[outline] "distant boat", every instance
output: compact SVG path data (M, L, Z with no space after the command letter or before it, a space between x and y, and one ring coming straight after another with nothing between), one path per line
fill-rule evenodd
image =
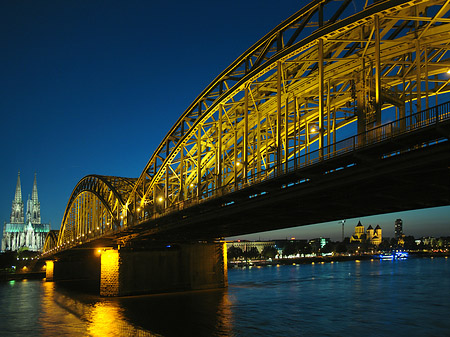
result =
M395 251L391 253L385 253L377 255L378 258L382 260L393 260L404 259L408 258L408 252L396 251Z
M376 256L382 260L393 260L394 258L394 254L380 254Z

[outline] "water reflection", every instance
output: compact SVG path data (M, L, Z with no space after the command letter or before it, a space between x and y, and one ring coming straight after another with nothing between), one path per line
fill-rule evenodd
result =
M70 334L97 336L231 336L231 306L227 290L216 290L157 295L134 296L118 298L103 298L91 295L87 295L69 288L48 282L43 284L44 294L42 298L42 313L40 323L44 330L48 332L56 332L58 324L63 324L65 332ZM61 312L55 311L55 304L59 307Z
M126 317L123 316L122 309L114 302L97 302L94 306L89 314L88 321L88 333L92 336L158 336L158 335L145 330L128 322Z
M229 271L230 286L227 290L116 298L102 298L94 294L86 294L84 289L75 289L59 284L31 280L0 283L0 336L193 336L316 336L389 336L393 331L400 336L447 336L450 329L450 303L444 295L450 292L450 259L409 259L404 261L369 261L243 269Z
M87 335L85 325L83 322L84 315L82 314L84 306L77 303L80 303L67 296L62 295L55 291L56 283L43 281L41 285L43 292L41 296L41 307L39 321L39 325L43 335L56 335L60 332L63 332L63 335Z

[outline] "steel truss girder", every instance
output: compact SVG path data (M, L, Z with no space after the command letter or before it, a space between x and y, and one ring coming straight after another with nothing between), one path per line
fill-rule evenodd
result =
M51 230L46 236L43 248L43 251L44 253L49 252L55 249L56 249L57 245L58 239L59 230Z
M383 121L412 119L413 113L440 103L440 97L450 92L450 80L445 73L450 69L450 35L449 0L401 0L379 1L349 16L349 0L341 1L315 0L275 28L242 55L218 76L194 101L181 116L155 151L138 179L98 176L87 176L77 184L68 202L55 248L73 245L103 235L107 232L139 224L169 208L182 209L191 203L197 203L259 182L270 177L270 173L288 170L288 161L297 163L298 157L308 163L312 152L326 157L338 140L369 132ZM50 237L47 246L55 250Z
M120 228L123 224L121 217L121 213L126 206L126 201L137 179L118 177L94 175L89 175L80 180L74 189L69 199L64 215L58 237L57 244L57 248L66 245L74 245L94 237L103 235L107 230L111 231Z
M424 1L388 1L375 4L356 14L339 21L336 16L326 24L320 25L312 34L302 35L298 28L308 26L306 20L313 20L318 12L334 3L329 1L315 1L278 26L240 57L211 83L180 118L151 157L128 200L127 221L138 221L177 203L207 198L220 187L236 185L239 181L247 181L249 172L257 174L298 155L305 153L315 146L322 147L325 141L329 144L335 141L339 129L357 121L368 124L373 120L380 124L381 110L400 109L400 115L405 113L405 103L420 102L422 96L430 97L447 91L448 82L442 81L442 74L448 65L447 44L450 40L450 33L447 4L442 1ZM281 42L289 30L295 30L286 45ZM420 90L425 83L434 85L426 91ZM358 104L365 106L356 112L358 90ZM318 133L311 132L310 126L320 129ZM277 46L276 50L269 54L272 46ZM321 42L323 50L317 49Z

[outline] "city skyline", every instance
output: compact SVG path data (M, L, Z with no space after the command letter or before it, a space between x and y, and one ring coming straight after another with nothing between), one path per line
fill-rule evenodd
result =
M362 224L366 229L370 224L374 227L379 224L382 229L383 237L394 238L394 228L396 219L402 219L403 223L403 234L407 236L413 236L417 238L432 236L433 237L449 236L448 232L441 231L442 218L444 218L449 214L448 206L400 212L390 213L349 219L345 219L344 232L344 237L350 237L354 232L356 226L360 220ZM342 229L341 220L303 226L288 228L284 229L231 237L230 240L262 240L260 241L291 238L300 239L311 239L319 237L324 237L329 238L333 241L341 241L342 235Z
M110 1L107 5L97 1L66 2L50 1L38 4L32 1L2 3L0 36L6 47L0 58L0 65L3 76L0 104L3 118L1 129L2 157L5 161L1 168L0 177L3 188L0 198L1 223L9 219L18 170L21 174L23 198L28 198L36 171L42 210L42 222L51 224L53 229L58 229L70 194L80 179L89 174L137 177L160 142L186 108L215 77L241 54L278 24L301 8L299 1L284 1L282 6L275 6L269 1L249 1L244 4L236 0L225 3L212 3L204 1L188 4L183 2L159 3ZM427 218L433 217L433 231L448 236L450 206L431 210L413 211L410 220L404 215L392 215L391 228L398 217L404 220L405 234L420 232ZM289 236L320 234L326 229L340 233L340 224L329 223L293 229ZM379 224L386 230L388 222L383 215L380 221L366 221L369 217L360 217L362 224ZM346 236L350 235L349 228L354 228L349 218L346 223ZM282 238L289 229L277 232ZM316 235L331 237L336 234Z

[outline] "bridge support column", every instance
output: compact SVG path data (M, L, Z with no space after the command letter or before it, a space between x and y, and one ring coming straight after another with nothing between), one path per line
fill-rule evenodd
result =
M46 281L53 281L54 277L54 261L52 260L47 260L46 263Z
M100 287L100 295L105 296L119 296L119 251L115 249L109 249L101 252L101 264Z
M106 250L102 252L101 261L100 296L118 296L148 293L157 293L192 290L223 288L227 286L226 247L224 243L198 243L196 244L184 244L168 245L164 247L143 249L132 249Z
M46 260L46 281L80 281L84 282L86 281L98 288L100 272L100 259L98 253L94 253L93 250L85 250L87 251L75 252L69 256L60 257L55 260Z

